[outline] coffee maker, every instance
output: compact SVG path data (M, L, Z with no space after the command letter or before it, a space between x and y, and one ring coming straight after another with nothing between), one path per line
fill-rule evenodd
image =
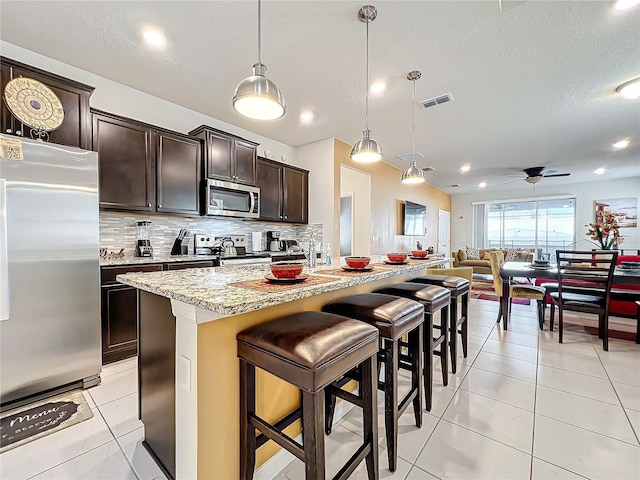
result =
M140 221L136 223L136 238L137 242L136 251L136 257L153 257L153 247L151 246L152 228L150 221Z
M267 231L267 245L270 251L273 252L282 251L282 244L280 240L281 231Z

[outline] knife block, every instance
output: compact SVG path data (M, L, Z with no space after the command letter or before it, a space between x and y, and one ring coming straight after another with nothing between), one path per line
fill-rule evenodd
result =
M173 245L171 250L170 255L184 255L188 254L188 245L182 245L182 240L176 238Z

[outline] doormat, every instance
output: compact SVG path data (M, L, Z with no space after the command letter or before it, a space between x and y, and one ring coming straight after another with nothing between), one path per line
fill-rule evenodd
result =
M473 278L471 284L471 290L470 294L471 298L494 301L499 301L500 297L496 293L494 289L492 280ZM530 299L524 299L514 298L511 303L522 305L530 305Z
M44 400L6 412L0 417L0 453L7 451L70 426L92 418L93 414L82 392L77 392L58 396Z

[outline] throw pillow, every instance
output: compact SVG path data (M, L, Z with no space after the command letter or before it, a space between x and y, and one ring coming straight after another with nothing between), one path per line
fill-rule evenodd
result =
M460 262L466 261L467 259L467 255L466 250L460 249L459 250L457 255Z
M485 260L490 261L490 251L486 251L485 253L484 251L484 254L482 258L482 260Z
M505 262L510 261L516 261L518 254L519 253L521 249L517 248L508 248L505 257Z
M528 256L529 256L530 252L529 250L523 250L519 251L516 257L516 261L522 262L526 261Z
M479 250L480 249L467 246L465 248L468 260L480 260Z

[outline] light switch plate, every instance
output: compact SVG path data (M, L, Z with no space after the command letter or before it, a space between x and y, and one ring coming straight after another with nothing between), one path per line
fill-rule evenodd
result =
M179 386L184 390L190 393L191 391L191 363L190 359L182 355L181 355L179 359L178 366L178 374Z

